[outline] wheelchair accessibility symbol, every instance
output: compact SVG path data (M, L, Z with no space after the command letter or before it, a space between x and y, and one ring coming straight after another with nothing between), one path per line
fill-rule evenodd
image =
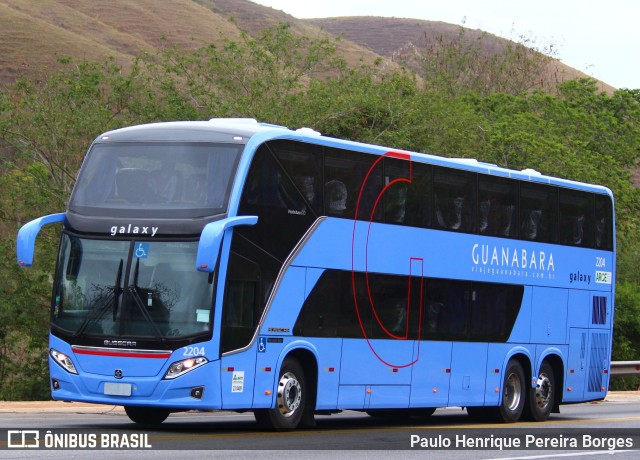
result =
M263 353L266 351L266 338L264 337L259 337L258 346L258 352Z
M146 258L148 257L149 249L149 243L137 243L134 252L134 256L137 258Z

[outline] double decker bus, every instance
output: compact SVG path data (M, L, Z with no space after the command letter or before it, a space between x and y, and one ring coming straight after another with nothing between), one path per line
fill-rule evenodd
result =
M544 176L533 170L514 171L468 159L451 159L325 137L309 128L294 130L246 119L214 119L209 121L157 123L124 128L101 134L90 146L65 212L42 217L23 226L18 234L17 257L20 266L31 266L36 236L43 224L63 223L52 296L49 364L52 399L124 406L129 419L142 424L159 424L173 412L192 410L253 411L261 426L279 431L314 424L314 415L353 409L382 417L428 416L438 407L462 406L474 417L510 423L522 419L543 421L562 404L604 399L608 386L612 335L615 270L615 224L612 192L604 187Z

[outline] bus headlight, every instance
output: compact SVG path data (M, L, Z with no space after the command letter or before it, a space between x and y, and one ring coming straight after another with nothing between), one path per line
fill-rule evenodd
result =
M78 373L71 359L66 355L52 348L50 350L50 354L54 361L67 371L73 374L78 374Z
M163 379L173 379L182 375L209 362L205 357L201 356L199 357L191 358L182 360L174 363L170 366Z

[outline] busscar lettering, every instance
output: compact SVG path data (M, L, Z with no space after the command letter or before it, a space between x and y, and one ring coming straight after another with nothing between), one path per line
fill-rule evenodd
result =
M123 340L108 339L103 341L104 346L108 346L112 347L114 346L121 347L137 347L137 341Z
M140 226L128 224L128 226L120 225L122 226L115 225L110 228L110 234L111 236L131 234L136 234L149 235L154 238L159 229L159 227Z

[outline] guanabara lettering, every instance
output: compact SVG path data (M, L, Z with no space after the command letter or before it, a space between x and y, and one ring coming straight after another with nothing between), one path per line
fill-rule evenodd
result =
M547 253L540 251L512 248L505 246L497 246L474 244L472 248L472 260L475 265L480 265L511 268L532 269L543 271L555 271L553 252Z

